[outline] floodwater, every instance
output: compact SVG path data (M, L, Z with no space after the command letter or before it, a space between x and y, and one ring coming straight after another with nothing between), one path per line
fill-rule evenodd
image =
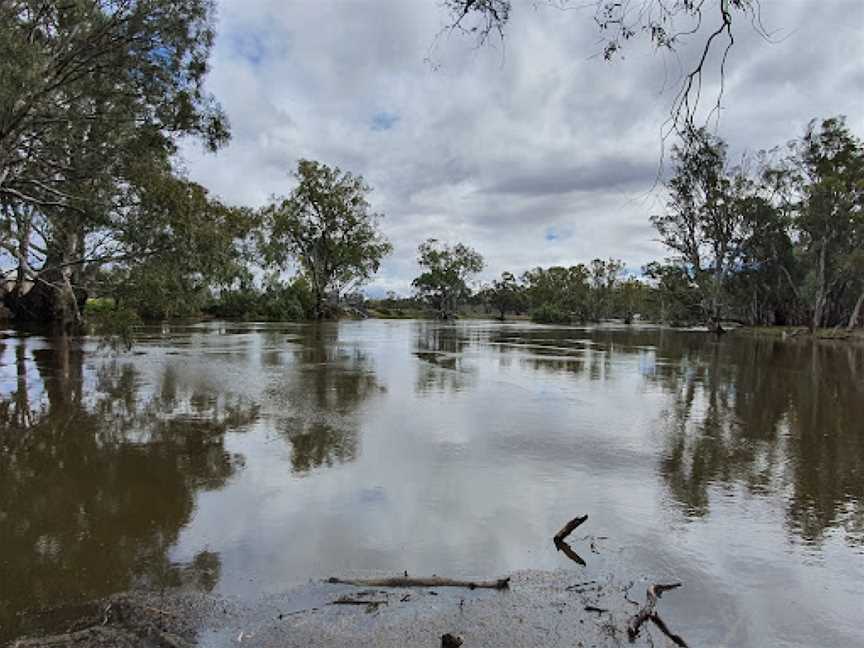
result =
M589 578L608 572L625 581L682 581L685 587L664 597L662 607L691 645L861 646L860 624L864 614L864 349L851 345L730 335L718 340L703 333L640 328L575 328L477 322L372 321L309 325L201 323L144 328L130 350L112 348L95 339L53 339L8 329L0 333L0 642L16 634L19 611L67 604L134 588L186 587L250 600L326 576L377 573L495 578L520 570L569 570ZM588 564L581 568L553 548L550 537L568 520L583 513L590 517L571 542Z

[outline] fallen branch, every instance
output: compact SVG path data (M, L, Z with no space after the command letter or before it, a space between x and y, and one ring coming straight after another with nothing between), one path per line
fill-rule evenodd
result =
M556 550L561 551L572 560L583 567L587 563L575 552L565 540L571 533L588 519L588 515L580 517L577 517L569 521L553 538L553 543L555 544Z
M588 519L588 515L577 517L571 520L554 536L553 541L556 547L562 542L577 528Z
M376 579L343 579L332 577L326 581L330 583L369 587L461 587L471 589L494 589L501 590L509 588L510 577L491 581L467 581L436 577L422 578L398 577Z
M664 592L673 589L681 587L681 582L670 584L655 584L648 587L645 606L632 618L628 625L627 631L630 642L632 643L638 635L641 627L646 621L650 620L671 640L678 646L683 648L687 648L687 645L683 638L671 632L655 610L657 602Z

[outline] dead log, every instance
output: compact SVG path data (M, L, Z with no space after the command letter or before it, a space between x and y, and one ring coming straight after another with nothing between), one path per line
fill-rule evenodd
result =
M681 587L681 582L670 584L655 584L648 587L646 597L646 603L630 621L627 629L629 640L632 643L638 635L641 627L646 621L650 620L671 640L678 646L683 648L687 648L686 642L678 635L672 633L660 617L655 608L658 600L665 591Z
M510 577L491 581L468 581L437 577L421 578L399 577L372 579L342 579L334 577L329 578L326 582L337 584L343 584L366 587L459 587L471 589L494 589L501 590L509 588Z

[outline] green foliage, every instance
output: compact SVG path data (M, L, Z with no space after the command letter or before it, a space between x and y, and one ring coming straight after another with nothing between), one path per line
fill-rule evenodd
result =
M99 288L101 293L111 295L117 303L131 308L147 320L196 316L207 301L211 288L231 286L248 278L248 232L257 227L258 217L248 209L230 208L211 198L202 186L180 179L165 175L151 178L136 209L129 216L127 226L120 234L130 255L114 263L108 272L103 273Z
M470 296L469 279L484 268L483 257L473 249L461 243L452 246L440 242L435 239L428 239L419 245L417 263L425 270L411 282L418 296L430 305L440 319L450 319L455 317L459 304Z
M531 319L533 322L547 324L568 324L572 321L570 315L554 304L545 303L531 311Z
M645 300L646 314L648 318L654 321L675 325L702 323L703 313L700 291L691 279L688 273L678 265L652 262L643 269L645 276L654 283Z
M311 160L300 160L295 177L299 183L290 196L270 205L263 212L269 231L268 241L264 245L267 260L276 267L285 268L297 259L312 291L315 318L324 316L324 300L330 292L340 295L367 282L377 271L383 258L392 251L392 246L379 229L380 215L371 212L367 197L371 190L362 177Z
M38 286L13 304L19 312L42 318L81 319L78 307L88 287L88 277L104 265L157 251L160 235L148 236L153 210L147 207L151 192L173 174L170 162L179 138L193 135L213 150L228 139L227 121L215 101L203 88L212 41L212 0L150 0L146 2L116 2L112 0L71 0L63 3L10 0L0 3L0 152L0 245L19 262L19 273ZM181 225L172 221L171 231Z
M519 284L515 276L509 272L504 272L499 279L494 280L491 285L481 291L483 300L499 314L499 319L504 320L508 313L516 313L524 308L525 300L524 289Z
M841 117L811 122L803 136L789 144L787 154L776 160L776 152L761 153L756 173L745 164L734 168L727 167L725 142L703 131L697 131L688 142L674 150L676 172L668 186L670 198L666 212L651 218L672 256L670 261L677 270L657 265L652 272L658 285L661 316L665 319L692 318L697 308L702 310L701 320L718 327L721 319L732 318L754 324L807 324L813 329L846 323L855 326L864 296L864 149L860 140L851 133ZM698 307L695 303L693 289L699 291Z
M275 281L270 281L264 290L246 289L225 291L205 307L205 312L212 316L223 319L235 319L265 321L300 321L310 318L313 314L314 306L313 297L305 280L299 278L288 284L281 284Z

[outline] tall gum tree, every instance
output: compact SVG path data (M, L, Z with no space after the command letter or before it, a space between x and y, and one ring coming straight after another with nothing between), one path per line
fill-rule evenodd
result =
M171 173L169 162L179 137L197 137L214 150L228 139L227 121L213 98L202 88L214 35L212 24L214 8L212 0L69 0L65 1L5 0L0 5L0 209L2 250L14 261L18 275L34 285L25 295L21 281L6 301L18 318L57 321L68 325L80 320L87 266L108 263L126 253L119 250L117 233L140 201L141 183L160 173Z

